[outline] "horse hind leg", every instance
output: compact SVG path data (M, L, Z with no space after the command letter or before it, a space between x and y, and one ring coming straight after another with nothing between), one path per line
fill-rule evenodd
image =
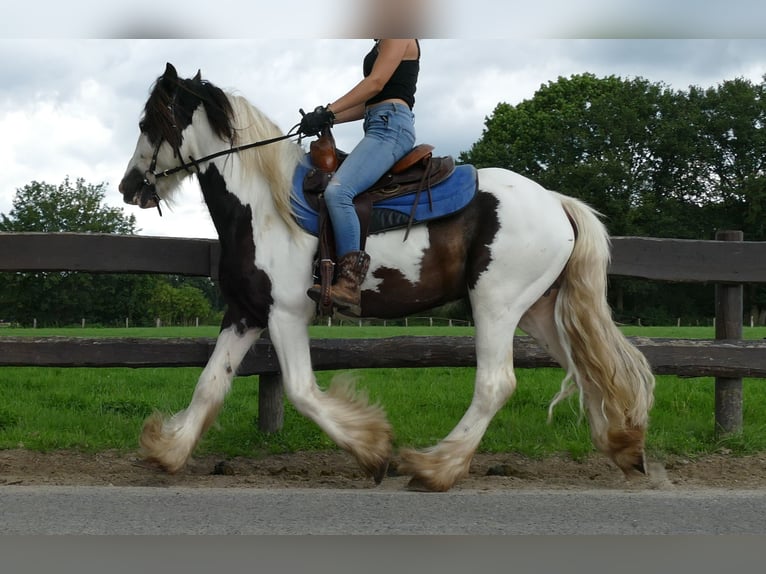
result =
M237 368L259 334L259 330L249 330L240 335L233 326L222 331L219 335L213 352L196 385L191 402L187 408L168 418L159 413L152 414L144 423L140 438L140 456L147 461L158 465L171 474L180 470L186 463L200 438L214 422L229 390Z
M564 200L564 207L574 222L579 234L565 272L557 298L555 309L556 324L573 373L587 407L594 444L611 458L628 477L636 472L646 473L644 447L655 382L651 367L642 353L628 341L615 324L605 295L609 252L608 236L604 227L592 211L578 201L569 198Z
M493 417L515 391L516 379L513 368L513 336L519 313L515 308L506 313L490 311L501 307L489 305L475 312L477 360L474 391L471 403L460 421L448 435L435 446L422 450L404 449L400 451L401 462L398 470L403 474L413 475L409 486L416 490L447 491L461 478L468 474L473 456Z
M646 468L644 451L645 421L637 422L630 418L628 406L618 410L614 405L616 401L628 402L626 398L619 399L617 395L623 394L625 375L620 375L625 369L615 367L608 371L596 368L597 361L584 357L583 346L574 345L578 352L574 356L571 337L564 332L563 338L557 328L555 310L559 293L557 289L553 289L532 306L522 318L519 325L523 331L534 338L568 373L560 391L552 401L549 411L549 418L556 404L579 389L581 395L581 405L588 417L591 438L595 447L611 458L627 477L637 472L645 474ZM607 360L614 362L616 356L619 361L622 353L627 353L626 360L642 362L636 349L633 354L619 331L613 333L608 326L606 332L610 335L608 343L602 343L602 348L607 348ZM628 372L637 372L628 365ZM610 385L615 385L618 390L610 389ZM609 384L603 383L608 378Z
M455 428L444 439L434 446L423 450L405 449L400 450L401 461L398 468L399 473L412 476L409 485L410 489L443 492L453 487L456 482L467 475L475 452L492 418L513 393L516 387L516 380L509 355L509 367L502 369L477 369L474 395L470 406Z

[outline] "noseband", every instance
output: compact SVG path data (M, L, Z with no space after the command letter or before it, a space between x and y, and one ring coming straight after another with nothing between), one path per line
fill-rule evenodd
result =
M172 168L157 172L156 167L159 151L165 139L161 137L154 150L149 168L144 173L143 184L153 189L151 200L155 200L159 215L163 216L160 206L161 199L156 190L156 183L157 179L170 176L184 170L190 174L199 173L199 164L219 157L253 148L267 145L300 135L296 130L300 124L296 124L284 135L230 148L196 159L190 156L188 162L183 162L180 149L181 133L175 121L175 103L176 95L168 106L172 120L172 128L177 131L179 144L172 146L174 151L174 157L178 157L181 164Z

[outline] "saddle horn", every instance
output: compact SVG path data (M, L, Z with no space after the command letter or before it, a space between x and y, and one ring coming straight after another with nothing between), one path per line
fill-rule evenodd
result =
M339 163L336 151L335 141L329 126L325 126L317 139L311 142L310 147L310 155L313 166L326 173L333 173L337 170Z

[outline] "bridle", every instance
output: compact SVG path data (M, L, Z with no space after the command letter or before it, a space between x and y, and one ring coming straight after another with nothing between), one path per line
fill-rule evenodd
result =
M177 131L179 144L175 145L171 144L174 152L174 157L178 157L181 164L159 172L155 171L159 152L165 138L160 137L153 153L149 168L144 173L143 185L153 189L151 198L155 201L160 216L162 216L160 205L161 200L156 190L156 183L157 179L173 175L183 170L190 174L199 173L199 164L226 155L279 142L296 136L300 137L300 132L293 131L300 127L298 123L290 129L287 134L268 139L241 145L210 154L198 159L189 156L189 161L183 162L180 149L181 132L175 121L175 110L176 94L174 94L173 100L167 105L172 119L171 127Z

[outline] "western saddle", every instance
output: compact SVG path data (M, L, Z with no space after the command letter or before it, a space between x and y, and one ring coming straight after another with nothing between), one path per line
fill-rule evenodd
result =
M454 159L450 156L432 157L434 146L420 143L401 159L373 185L355 198L354 202L361 229L361 250L365 249L373 205L380 201L412 193L414 196L404 240L408 237L421 194L425 190L431 203L431 187L447 179L455 169ZM328 294L333 281L336 255L333 229L323 197L323 193L334 173L345 159L348 154L336 148L330 128L326 127L310 145L310 157L313 168L306 175L303 182L304 196L311 207L319 213L319 249L316 274L322 287L322 296L320 300L320 312L327 314L332 312Z

